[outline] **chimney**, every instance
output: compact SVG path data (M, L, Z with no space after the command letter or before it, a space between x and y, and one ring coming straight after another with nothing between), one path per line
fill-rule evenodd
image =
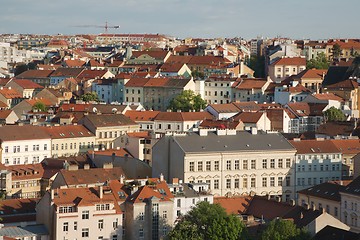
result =
M124 177L125 179L124 175L121 174L120 177L119 181L120 179L119 183L120 181L120 184L124 184Z
M90 165L89 164L85 164L84 167L85 171L86 170L90 169Z
M173 184L176 185L174 184L179 184L179 179L177 178L173 178L172 181Z
M99 186L99 196L101 200L103 197L103 186L101 186L103 185Z
M164 176L161 172L160 177L160 182L164 181Z
M257 135L257 128L256 127L252 127L251 130L251 134L253 135Z
M51 200L55 199L54 198L54 189L52 189L50 190L51 196Z

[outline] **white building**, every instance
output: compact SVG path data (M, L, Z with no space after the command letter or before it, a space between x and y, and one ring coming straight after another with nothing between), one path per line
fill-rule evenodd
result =
M359 220L360 214L360 177L358 177L354 180L350 183L350 184L346 186L344 190L340 191L341 199L341 211L340 209L341 217L341 221L346 224L350 226L352 228L349 230L359 233L360 231L360 218Z
M341 167L342 163L342 155L341 150L339 150L331 140L317 139L319 140L304 140L296 139L289 142L297 149L297 153L295 165L296 191L329 181L340 180L342 175L342 171Z
M255 193L261 195L282 195L284 199L288 199L294 196L294 166L295 150L287 140L277 133L268 133L260 132L252 134L246 131L224 130L217 130L217 132L211 132L206 129L200 129L199 133L180 134L171 136L167 134L155 144L153 148L153 175L158 175L162 172L167 179L177 178L182 179L187 183L207 183L210 187L211 193L216 196L237 195Z
M51 140L50 136L43 131L40 127L30 125L20 126L12 126L9 125L0 127L1 155L1 163L7 165L16 165L23 164L38 163L42 161L43 159L51 156Z

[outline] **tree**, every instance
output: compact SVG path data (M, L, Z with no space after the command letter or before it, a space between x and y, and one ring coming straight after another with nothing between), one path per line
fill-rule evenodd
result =
M47 110L47 108L45 104L41 102L37 102L33 105L32 110L36 110L42 112L46 112Z
M254 70L254 77L262 78L265 77L265 57L263 56L251 55L250 60L249 60L247 65L253 70Z
M332 48L331 51L333 60L335 59L339 59L337 58L341 57L342 53L342 50L339 44L335 43Z
M192 110L201 111L199 110L205 108L206 104L206 101L202 99L200 95L196 95L192 90L184 90L183 92L171 100L169 106L167 107L173 111L175 111L179 110L187 112L187 111Z
M313 69L311 68L322 69L328 69L330 64L326 57L327 56L323 53L319 53L316 57L315 59L310 59L312 60L307 61L306 65L307 69Z
M28 70L29 69L27 64L22 63L20 64L15 67L14 74L16 76Z
M310 239L310 236L306 230L297 228L295 224L292 221L288 220L276 219L271 221L261 235L261 240L306 240Z
M193 72L191 73L194 78L197 78L204 79L205 75L204 72L199 71L197 70L193 70L195 71L191 71Z
M86 102L94 101L98 102L99 100L98 96L96 92L89 92L84 94L79 98L82 100Z
M344 114L341 110L334 107L332 107L330 108L324 112L325 119L328 121L344 121L346 120L346 116Z
M191 210L185 215L175 227L168 235L168 240L183 239L192 239L199 240L203 239L214 240L226 239L230 240L234 239L247 239L247 233L246 228L242 222L234 215L228 215L225 211L220 205L216 204L212 204L205 202L200 202Z

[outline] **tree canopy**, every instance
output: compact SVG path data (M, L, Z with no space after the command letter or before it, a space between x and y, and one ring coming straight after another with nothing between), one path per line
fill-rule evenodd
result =
M324 115L327 121L344 121L346 120L346 116L344 114L341 110L334 107L332 107L330 108L324 112Z
M98 102L99 100L98 96L96 92L89 92L84 94L79 98L82 100L86 102L94 101Z
M297 228L295 224L292 221L288 220L276 219L271 221L261 235L261 240L306 240L310 239L310 236L306 230Z
M253 71L254 69L254 77L258 77L260 78L265 77L265 57L263 56L252 55L248 61L248 64L247 64Z
M342 53L342 50L339 44L335 43L337 44L334 44L331 50L333 60L334 59L339 59L337 58L341 57Z
M306 64L308 69L313 69L311 68L320 69L328 69L330 64L326 57L327 56L323 53L319 53L316 57L315 59L308 60Z
M196 95L192 90L184 90L183 92L171 100L168 109L170 109L173 111L181 110L186 112L190 110L200 111L200 109L204 109L206 105L206 101L202 99L200 95Z
M246 229L243 223L234 215L228 215L225 211L220 205L216 204L211 204L207 202L199 202L196 206L185 215L175 227L168 235L168 239L172 240L179 239L184 239L203 240L201 239L214 240L227 239L229 240L246 239L247 235Z
M42 102L38 102L40 101L37 102L33 105L32 110L36 110L42 112L46 112L47 110L47 109L46 105Z

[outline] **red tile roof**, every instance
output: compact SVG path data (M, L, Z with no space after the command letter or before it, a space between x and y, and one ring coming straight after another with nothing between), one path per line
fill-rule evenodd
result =
M327 69L305 69L297 75L296 74L296 78L307 79L323 79L327 72Z
M360 153L360 140L358 139L339 139L335 140L331 140L332 143L344 154L356 154Z
M14 82L18 85L24 89L43 89L44 87L30 80L26 79L15 79L11 80Z
M50 75L55 71L53 70L28 70L16 76L16 78L33 79L42 78L46 78L50 77Z
M94 137L95 135L88 130L88 129L81 125L64 125L60 126L57 126L43 127L44 131L48 133L51 139L58 139L75 138L90 137Z
M39 179L43 177L44 173L44 169L42 164L40 163L36 164L32 164L16 165L11 165L6 167L7 169L8 170L12 172L12 179L13 181L20 180Z
M32 106L33 106L37 103L40 102L44 104L45 104L45 106L49 107L53 105L51 101L49 99L45 98L35 98L31 99L27 99L23 101L25 101Z
M169 78L149 78L149 79L144 85L144 87L162 87L166 85L169 80Z
M113 156L114 153L116 155L114 156L122 157L127 156L125 155L132 157L132 156L126 149L122 148L118 149L109 149L94 151L87 151L91 154L99 155L106 156Z
M4 96L7 99L9 99L22 98L22 96L19 92L14 89L10 88L1 87L0 90L0 94Z
M129 117L132 120L136 122L147 121L153 121L155 118L160 112L161 111L140 111L128 110L130 111L126 111L125 116Z
M12 110L0 110L0 119L4 120L5 119L11 114Z
M267 83L266 79L254 79L248 78L250 79L238 79L232 86L232 88L235 88L241 90L256 89L260 89Z
M50 138L39 126L27 125L22 126L14 125L6 125L4 126L0 126L0 139L3 141L8 141L27 140L46 139L50 139Z
M236 214L234 215L242 214L245 212L248 207L250 202L251 202L252 198L251 196L246 196L242 197L230 197L232 198L226 197L215 197L214 199L214 203L217 204L218 204L224 208L228 214Z
M70 59L69 60L65 60L66 65L69 67L81 67L85 65L86 63L87 62L77 59L73 59L75 60Z
M140 187L139 190L129 197L129 201L133 203L140 203L146 201L151 198L154 197L158 198L161 201L170 201L174 197L170 191L165 181L159 182L161 181L157 181L153 183L155 184L151 184Z
M291 140L289 141L297 150L297 154L310 154L329 153L339 153L341 152L339 148L330 140Z
M302 57L284 57L279 59L270 65L276 66L274 65L283 65L300 66L306 66L306 59Z
M126 134L130 137L139 138L145 138L150 139L151 137L150 132L148 131L142 131L140 132L134 132L128 133Z
M344 102L344 99L338 96L333 93L323 93L319 94L313 94L314 97L319 100L336 100L334 101Z
M174 72L176 73L180 71L180 70L184 65L184 63L164 63L160 68L161 72Z
M124 85L127 87L144 87L145 85L149 80L149 78L132 78Z
M159 121L198 121L206 119L212 119L213 117L209 112L203 111L205 112L161 112L156 116L154 120Z
M169 52L167 51L132 51L132 57L130 58L137 58L141 56L142 55L146 54L153 58L157 59L162 60L167 56Z
M263 116L264 112L243 112L234 116L233 119L236 121L242 121L244 123L257 123L260 119Z

